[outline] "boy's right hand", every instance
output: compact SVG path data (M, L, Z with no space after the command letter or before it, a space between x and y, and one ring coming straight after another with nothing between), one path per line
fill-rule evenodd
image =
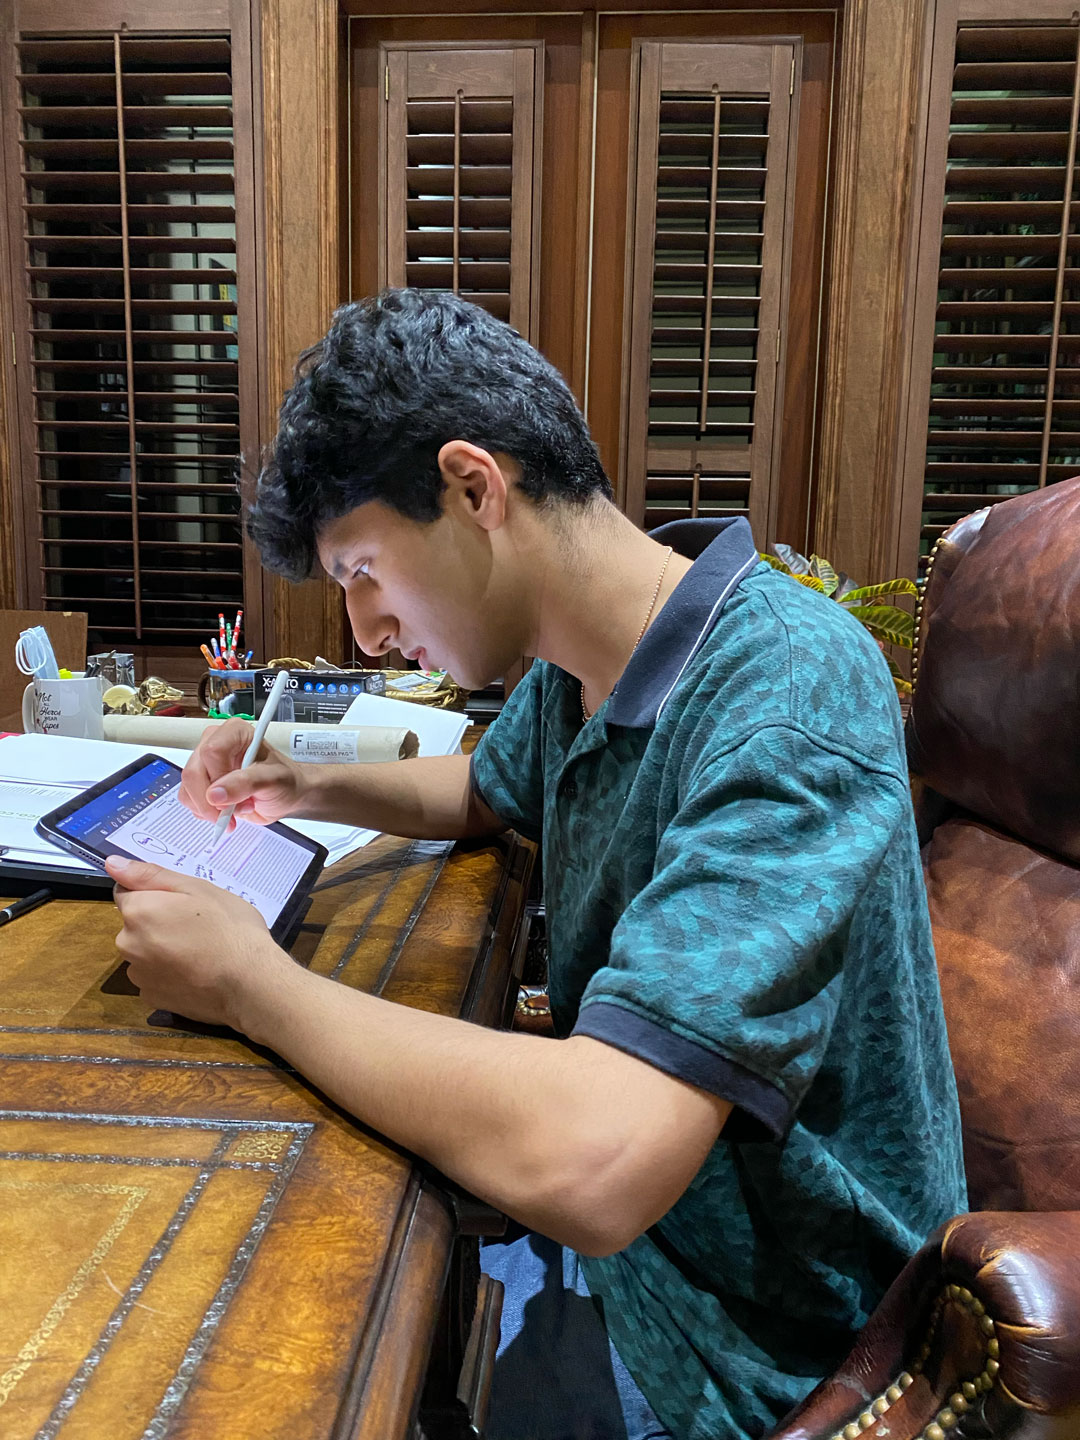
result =
M253 726L234 718L208 730L184 767L178 797L193 813L205 820L216 821L221 811L231 804L235 805L235 816L257 824L268 824L297 813L305 787L304 767L263 743L255 760L247 770L241 771L240 766L254 732Z

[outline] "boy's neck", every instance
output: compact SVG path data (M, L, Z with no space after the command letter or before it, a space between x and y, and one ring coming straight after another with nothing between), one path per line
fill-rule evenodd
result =
M584 686L585 704L591 714L607 697L625 669L642 627L651 625L693 562L649 538L607 501L590 508L568 540L549 530L554 541L543 573L535 652L578 678Z

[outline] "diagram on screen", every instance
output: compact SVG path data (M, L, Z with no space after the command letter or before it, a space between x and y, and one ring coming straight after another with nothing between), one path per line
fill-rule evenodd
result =
M241 823L209 854L208 848L213 836L213 824L194 815L181 804L177 788L173 787L143 806L110 835L110 841L134 855L154 859L172 871L207 880L253 905L270 925L277 916L283 900L299 880L309 859L306 851L265 827Z

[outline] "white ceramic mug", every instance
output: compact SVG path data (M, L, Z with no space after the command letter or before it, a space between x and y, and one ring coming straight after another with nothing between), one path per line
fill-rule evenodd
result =
M24 691L22 703L23 731L99 740L104 740L102 685L100 677L80 677L67 679L35 679Z

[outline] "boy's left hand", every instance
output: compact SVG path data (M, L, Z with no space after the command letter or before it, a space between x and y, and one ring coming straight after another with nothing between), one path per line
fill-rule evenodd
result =
M242 998L251 988L269 980L275 969L293 964L272 939L261 915L252 905L206 881L178 874L153 864L111 856L105 867L117 883L115 898L124 924L115 944L128 963L128 974L147 1003L200 1022L241 1028Z

